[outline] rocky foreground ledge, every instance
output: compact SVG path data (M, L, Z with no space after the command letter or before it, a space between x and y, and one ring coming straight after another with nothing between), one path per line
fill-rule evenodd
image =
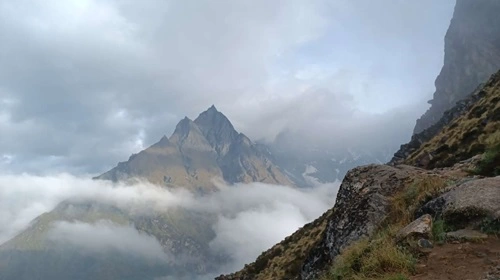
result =
M217 280L250 279L319 279L331 266L336 257L352 244L362 240L370 239L380 230L395 224L403 227L423 215L429 216L432 225L432 220L452 225L458 230L467 229L481 230L487 227L494 229L500 225L500 177L489 178L467 177L467 170L471 167L470 162L458 164L452 168L428 170L406 165L391 166L387 165L369 165L353 169L347 174L340 187L335 205L327 215L308 225L261 255L256 261L237 273L218 277ZM322 224L321 234L311 237L308 230L313 224L319 229ZM290 240L307 245L298 249L288 244Z

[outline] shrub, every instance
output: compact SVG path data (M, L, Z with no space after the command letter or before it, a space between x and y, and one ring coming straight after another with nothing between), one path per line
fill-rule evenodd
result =
M500 175L500 143L495 145L488 148L483 155L476 168L474 173L478 175L489 176L496 176Z

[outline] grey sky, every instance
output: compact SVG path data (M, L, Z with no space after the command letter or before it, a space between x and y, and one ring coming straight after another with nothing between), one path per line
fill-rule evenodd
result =
M433 82L442 64L444 37L453 9L454 1L355 0L317 1L284 0L280 1L112 1L79 0L67 1L20 1L0 1L0 168L5 172L42 172L99 173L170 133L183 116L193 117L213 104L233 121L236 128L254 139L271 139L282 129L305 131L329 139L369 137L371 130L383 141L383 135L397 135L395 142L410 135L415 120L425 109L434 89Z

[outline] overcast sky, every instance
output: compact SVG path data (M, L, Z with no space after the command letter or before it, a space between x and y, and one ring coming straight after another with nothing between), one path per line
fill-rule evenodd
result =
M193 118L213 104L230 118L237 129L254 139L271 139L283 129L318 128L332 138L345 133L345 127L354 138L358 129L370 128L382 136L389 127L401 137L409 137L416 118L424 112L434 89L433 83L442 65L445 33L453 11L454 1L358 0L303 1L295 0L212 1L196 0L189 1L59 0L24 1L0 1L0 167L3 172L57 173L63 171L73 173L99 173L172 132L177 122L186 115Z

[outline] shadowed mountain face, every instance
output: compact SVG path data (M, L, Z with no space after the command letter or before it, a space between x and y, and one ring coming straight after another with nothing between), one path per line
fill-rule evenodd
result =
M230 121L213 106L206 111L202 113L193 121L186 117L179 122L174 132L169 139L165 136L157 143L137 154L131 156L127 162L120 162L115 168L95 178L116 181L125 180L131 178L143 178L153 183L170 187L182 187L198 191L209 191L215 188L213 179L222 179L229 183L244 182L261 182L284 185L292 185L291 181L274 165L270 155L266 148L255 144L243 134L236 131Z
M452 108L456 103L470 94L482 83L486 82L491 75L500 69L500 34L498 30L500 19L497 14L500 10L500 1L494 0L458 0L455 9L454 14L445 38L445 49L444 64L440 73L435 82L436 90L433 98L430 102L431 107L417 122L413 134L419 133L437 122L442 116L444 112Z

